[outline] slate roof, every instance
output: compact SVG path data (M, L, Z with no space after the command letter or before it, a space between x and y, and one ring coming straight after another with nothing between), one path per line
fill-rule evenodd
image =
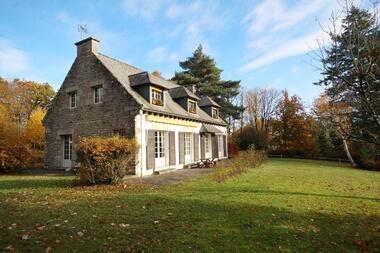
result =
M142 110L147 112L160 113L166 115L189 119L207 123L227 126L226 122L221 118L215 119L209 115L198 106L197 107L197 114L189 113L173 100L170 94L170 89L181 87L181 86L160 77L155 76L135 67L99 53L95 55L100 61L110 72L136 101L138 103L142 106ZM164 92L165 101L163 106L152 105L139 94L135 89L131 87L131 80L133 86L148 80L157 85L167 88ZM133 75L138 76L138 78L134 79Z
M177 99L187 97L192 98L196 100L197 100L201 99L192 92L185 87L183 86L178 86L180 87L173 88L169 90L169 93L173 99Z
M221 106L214 101L214 100L207 96L203 96L205 97L202 97L200 101L199 100L198 105L201 107L208 106L212 106L220 108Z
M158 86L166 89L170 89L172 88L172 84L170 84L170 82L162 78L160 78L154 75L149 73L146 71L135 74L133 74L129 76L130 86L133 86L131 87L147 84L154 84Z
M223 133L215 127L211 125L207 124L202 124L200 131L200 133Z

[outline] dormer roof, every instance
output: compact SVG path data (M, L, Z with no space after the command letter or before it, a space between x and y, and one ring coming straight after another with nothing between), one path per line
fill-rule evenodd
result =
M201 99L192 92L190 90L183 86L179 86L171 89L169 91L170 96L174 99L186 98L191 98L195 100L197 100Z
M153 84L160 87L165 89L169 89L171 88L173 84L168 81L158 77L154 75L147 72L148 71L144 71L136 74L129 75L129 78L130 86L133 87L141 85L149 84Z
M219 108L222 107L214 101L214 100L207 96L203 96L198 103L199 106L202 107L211 106Z

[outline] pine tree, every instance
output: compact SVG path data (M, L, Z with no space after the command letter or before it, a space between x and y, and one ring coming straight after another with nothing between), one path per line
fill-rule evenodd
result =
M332 43L321 49L321 54L322 72L323 78L317 84L325 86L327 94L332 105L337 104L346 104L352 108L348 115L352 120L352 130L349 134L348 138L353 141L365 142L380 145L380 46L380 29L377 13L373 14L366 10L361 9L354 6L350 6L345 10L346 14L342 22L340 33L338 27L333 23L334 30L329 31L328 35L330 36Z
M191 90L195 86L197 96L209 96L219 104L222 108L221 115L231 123L232 120L239 119L243 108L233 104L234 101L240 93L240 81L235 81L229 80L227 81L221 80L221 74L223 70L217 67L214 59L203 53L201 44L200 44L191 57L188 57L185 61L181 61L179 64L183 71L175 73L175 76L172 80L176 81L179 85L183 85Z

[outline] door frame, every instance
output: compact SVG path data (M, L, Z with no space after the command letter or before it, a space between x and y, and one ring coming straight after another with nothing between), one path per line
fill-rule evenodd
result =
M63 135L62 138L63 151L63 155L62 164L64 168L71 168L72 166L72 159L73 151L72 135Z

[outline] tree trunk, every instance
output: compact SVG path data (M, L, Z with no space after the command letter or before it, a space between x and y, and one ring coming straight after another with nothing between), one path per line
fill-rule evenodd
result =
M356 164L353 159L350 153L348 145L346 140L344 139L342 140L343 144L343 145L346 155L350 162L353 167L356 167Z

